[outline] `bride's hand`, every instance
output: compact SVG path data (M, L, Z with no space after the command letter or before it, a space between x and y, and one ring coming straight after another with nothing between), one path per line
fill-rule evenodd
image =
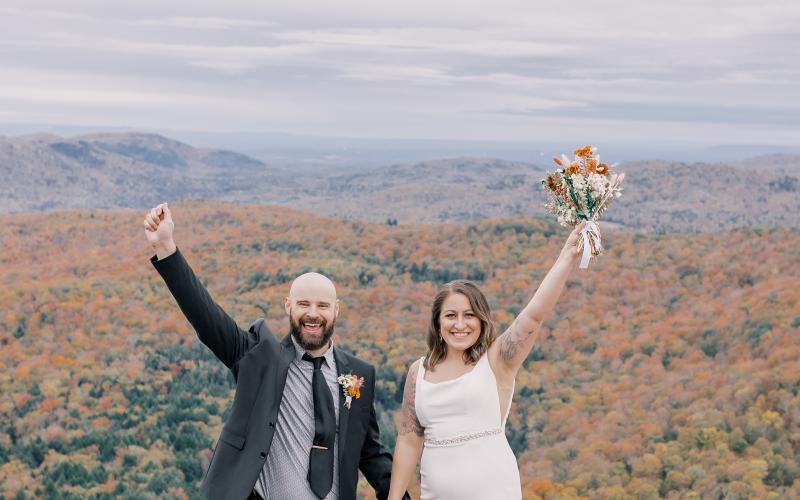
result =
M588 223L587 221L583 221L572 230L561 252L561 257L577 262L579 261L582 253L582 248L578 246L582 238L581 231L585 228Z

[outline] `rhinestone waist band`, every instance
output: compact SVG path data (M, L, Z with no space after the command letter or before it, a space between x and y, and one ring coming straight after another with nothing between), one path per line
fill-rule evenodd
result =
M445 439L432 439L426 438L424 441L424 447L440 447L457 446L476 439L499 434L503 432L503 428L492 429Z

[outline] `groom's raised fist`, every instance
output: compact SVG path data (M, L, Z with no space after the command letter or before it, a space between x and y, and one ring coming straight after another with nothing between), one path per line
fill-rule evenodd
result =
M150 210L146 215L144 219L144 223L145 235L148 241L157 253L159 259L166 257L175 251L175 246L173 238L174 223L167 203L162 203Z

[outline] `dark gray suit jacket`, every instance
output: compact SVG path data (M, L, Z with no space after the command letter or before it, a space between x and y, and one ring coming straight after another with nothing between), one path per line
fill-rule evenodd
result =
M179 251L160 261L154 256L151 260L201 341L231 370L236 381L236 391L230 415L224 425L208 469L201 485L201 491L207 498L223 500L244 500L249 495L266 460L272 441L289 366L296 353L289 335L278 343L263 318L254 322L247 331L241 329L213 300ZM341 500L355 500L359 468L374 488L379 499L385 499L388 495L391 472L391 455L381 446L374 404L375 371L373 367L340 349L333 347L338 374L354 373L366 379L359 399L353 399L349 409L344 405L345 395L340 395L338 443L339 496Z

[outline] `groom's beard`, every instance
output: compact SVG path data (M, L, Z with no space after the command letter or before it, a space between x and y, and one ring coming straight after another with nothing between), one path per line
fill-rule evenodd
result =
M292 316L290 316L290 332L292 336L303 349L307 351L313 351L328 345L331 338L334 332L334 326L335 320L328 325L327 321L321 318L314 321L319 322L322 330L322 335L319 337L310 337L303 334L301 325L305 320L305 315L296 322Z

